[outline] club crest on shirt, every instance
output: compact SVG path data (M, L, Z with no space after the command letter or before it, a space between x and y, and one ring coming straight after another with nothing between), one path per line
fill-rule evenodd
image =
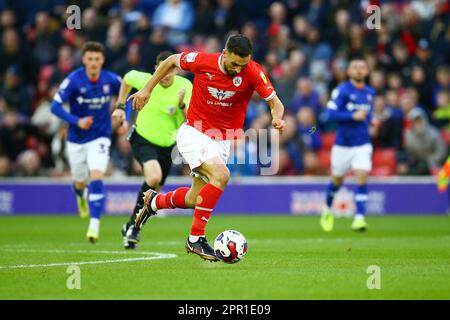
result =
M264 73L261 71L260 74L259 74L263 81L266 86L268 83L268 81Z
M103 84L103 93L105 94L109 94L110 92L110 86L109 84L105 84L104 86Z
M233 84L237 87L239 87L242 83L242 77L238 76L237 76L233 78Z

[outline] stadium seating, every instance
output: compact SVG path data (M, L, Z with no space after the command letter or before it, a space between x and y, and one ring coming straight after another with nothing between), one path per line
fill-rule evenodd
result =
M318 155L320 167L324 170L328 172L329 172L330 168L331 156L331 152L329 149L323 148L319 151Z
M327 150L331 150L333 144L335 140L335 132L326 132L321 134L322 146L323 149Z
M375 149L373 156L373 166L372 170L371 175L376 176L391 176L396 174L396 165L397 167L396 158L396 153L395 149L391 148L384 148L382 149Z

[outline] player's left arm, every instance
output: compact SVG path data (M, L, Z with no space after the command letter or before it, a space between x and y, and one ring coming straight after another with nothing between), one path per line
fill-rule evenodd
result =
M250 67L252 67L251 72L254 74L251 78L253 82L253 87L258 94L267 102L269 107L271 111L272 119L272 124L274 128L279 130L281 134L284 129L285 125L285 121L282 119L284 114L284 105L278 97L270 80L262 68L259 64L256 63Z
M283 104L276 94L271 99L267 101L269 107L271 111L272 119L272 126L276 129L277 129L282 133L285 127L285 121L282 119L284 114L284 106Z

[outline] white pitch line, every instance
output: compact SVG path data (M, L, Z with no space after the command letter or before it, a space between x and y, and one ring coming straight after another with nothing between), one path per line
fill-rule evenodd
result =
M146 256L146 257L102 260L90 261L68 262L41 264L16 265L4 266L0 266L0 269L9 269L28 268L51 267L60 266L77 265L100 264L115 263L124 262L143 261L164 259L168 259L177 257L177 255L173 254L153 252L124 252L120 251L90 250L45 250L23 249L0 249L1 251L14 252L35 252L58 253L85 253L108 254L126 254L149 255L155 255L151 257Z

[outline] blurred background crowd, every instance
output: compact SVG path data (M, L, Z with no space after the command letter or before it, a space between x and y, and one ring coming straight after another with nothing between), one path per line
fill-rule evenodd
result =
M254 59L265 68L286 108L287 129L281 138L281 147L278 159L279 175L325 175L329 173L330 151L334 136L335 125L327 120L325 106L334 87L346 80L346 68L351 57L362 56L368 61L371 71L367 82L376 89L377 95L374 104L374 116L381 125L370 129L375 149L373 175L434 175L449 153L450 132L450 3L445 0L400 0L396 1L340 0L283 1L251 0L96 0L75 1L81 9L81 30L66 29L66 8L74 2L62 0L0 0L0 176L65 176L69 174L64 141L67 127L50 113L50 102L62 79L80 64L80 49L87 40L101 41L106 47L106 68L122 75L132 69L153 72L156 55L163 50L178 52L189 50L220 52L228 35L239 32L249 37L254 45ZM140 175L140 169L131 154L131 149L122 132L114 133L109 176ZM255 95L249 106L244 126L257 130L269 128L271 118L266 103ZM381 23L378 29L368 29L366 22L368 5L378 5L381 10ZM240 164L229 166L234 175L254 175L259 173L257 165ZM247 142L242 153L234 153L234 159L258 152L258 145ZM173 175L187 174L186 166L174 166Z

